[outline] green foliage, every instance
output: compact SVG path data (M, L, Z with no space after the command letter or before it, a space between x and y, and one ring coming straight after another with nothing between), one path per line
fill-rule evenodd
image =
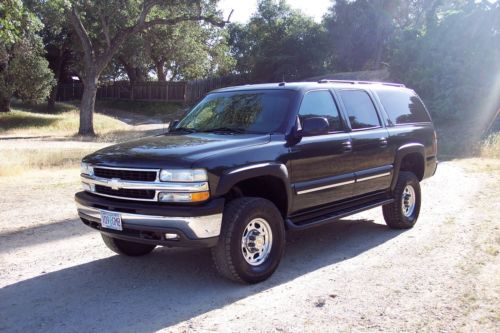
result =
M233 24L230 29L231 51L237 62L236 70L241 73L250 73L254 81L280 81L284 78L288 82L317 74L321 74L324 70L324 52L326 45L324 30L321 25L316 23L309 17L302 15L299 11L291 9L283 0L276 2L272 0L261 0L258 4L258 9L247 25Z
M233 59L229 54L229 47L227 43L227 32L219 27L210 26L197 22L183 22L173 26L159 26L149 30L144 33L144 37L145 48L149 56L149 60L153 65L160 81L167 76L173 80L185 80L205 78L210 76L227 74L231 70L234 65Z
M41 44L38 49L24 49L22 53L15 53L10 61L8 73L6 75L9 79L5 82L10 83L10 87L18 98L24 101L31 102L41 102L47 97L53 85L53 75L48 66L48 61L41 55Z
M41 28L41 24L39 20L37 20L33 13L26 10L21 0L5 0L0 3L0 42L5 46L9 46L14 44L32 31L37 31Z
M53 77L52 73L48 68L48 62L43 56L43 45L40 37L35 34L42 27L40 22L31 12L30 14L20 1L9 1L1 4L1 19L0 24L2 28L0 33L2 38L0 38L0 111L9 111L10 100L14 94L23 100L31 102L40 101L47 97L53 84ZM7 24L2 20L9 20Z
M422 96L431 112L438 121L443 120L469 118L477 116L477 112L487 112L492 110L481 110L490 96L496 80L500 74L500 18L500 4L491 5L483 3L477 4L468 4L457 10L444 14L440 22L427 30L419 30L411 29L400 32L392 42L390 61L391 76L396 80L401 81L413 88Z
M376 1L360 0L355 1L337 0L331 9L330 13L325 19L325 23L328 33L328 41L331 45L330 52L329 67L339 72L379 68L387 52L388 43L395 28L394 20L400 1L396 0L380 0Z

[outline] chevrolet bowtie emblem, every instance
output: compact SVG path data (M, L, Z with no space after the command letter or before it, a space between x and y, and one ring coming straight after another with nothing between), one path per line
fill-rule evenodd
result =
M114 190L119 190L121 187L120 180L116 178L114 178L109 181L108 180L108 185Z

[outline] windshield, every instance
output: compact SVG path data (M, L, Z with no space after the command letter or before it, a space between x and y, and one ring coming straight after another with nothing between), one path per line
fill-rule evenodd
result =
M208 94L177 126L176 131L184 130L194 132L218 132L241 133L272 133L277 131L282 125L286 118L286 114L292 98L293 91L261 90L259 91L238 91Z

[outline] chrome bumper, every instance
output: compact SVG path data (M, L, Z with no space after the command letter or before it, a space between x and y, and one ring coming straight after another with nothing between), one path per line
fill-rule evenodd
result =
M183 232L189 237L190 236L197 239L209 238L219 236L222 222L222 213L212 215L195 217L182 217L160 216L133 214L129 213L115 212L121 214L122 223L125 228L130 227L137 229L142 226L144 227L169 228L181 230ZM91 207L76 203L78 212L81 217L89 217L100 222L101 216L101 210Z

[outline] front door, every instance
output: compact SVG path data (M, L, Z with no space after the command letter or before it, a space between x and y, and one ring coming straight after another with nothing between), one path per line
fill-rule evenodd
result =
M290 148L291 174L291 180L294 189L293 198L293 211L298 212L305 209L326 204L353 196L354 173L352 171L351 144L350 136L345 126L330 90L317 90L306 93L302 101L299 113L299 118L302 122L309 117L325 117L329 123L329 132L321 135L306 136L297 144Z

